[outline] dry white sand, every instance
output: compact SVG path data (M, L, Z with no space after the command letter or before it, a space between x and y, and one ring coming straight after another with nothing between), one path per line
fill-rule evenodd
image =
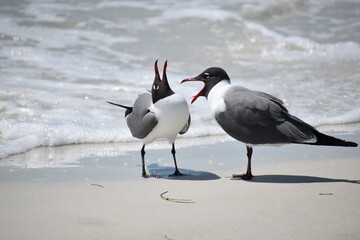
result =
M360 239L360 161L359 150L341 148L337 151L340 155L350 151L353 156L339 157L331 152L330 148L315 148L316 157L293 156L293 148L268 148L257 154L255 148L254 163L259 158L260 164L254 164L254 172L256 176L253 181L231 180L231 174L239 168L226 169L226 159L241 148L244 155L243 146L227 154L222 153L227 146L234 147L233 143L222 143L203 148L203 156L204 162L214 161L218 158L216 153L221 153L225 157L218 162L223 169L217 168L212 171L198 172L189 177L176 179L162 178L143 179L138 176L141 170L131 179L108 180L91 178L81 181L75 181L67 179L52 181L17 181L3 179L0 183L0 239L162 239L180 240L185 239L325 239ZM285 151L296 160L286 161L271 158L269 161L262 162L266 155L271 152ZM183 167L186 162L181 160L180 156L188 158L187 152L194 153L195 157L199 157L194 149L179 149L179 165ZM192 203L178 203L161 199L160 194L166 191L165 197L183 199L191 199ZM308 150L312 147L299 147L301 151ZM24 174L30 174L32 170L27 170ZM245 160L241 166L245 166Z

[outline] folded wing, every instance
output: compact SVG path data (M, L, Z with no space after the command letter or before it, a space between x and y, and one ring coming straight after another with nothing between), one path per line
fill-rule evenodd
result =
M153 129L157 125L158 121L154 113L149 110L149 109L152 104L152 96L148 93L144 93L139 95L135 102L131 113L126 118L128 126L131 132L134 137L142 139L146 137Z
M262 92L254 91L238 86L234 86L228 90L224 99L226 107L226 111L218 113L215 117L219 123L228 134L239 140L249 144L260 144L295 143L309 143L316 142L316 137L313 132L314 128L295 117L289 114L282 101L274 96Z

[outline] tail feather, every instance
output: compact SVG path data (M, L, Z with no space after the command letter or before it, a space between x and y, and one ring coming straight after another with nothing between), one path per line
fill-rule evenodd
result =
M356 147L359 145L357 143L340 139L318 132L315 132L316 138L317 136L317 141L314 143L310 143L313 145L318 145L335 146L354 147Z
M108 101L107 102L107 103L120 107L124 108L126 109L125 116L125 117L131 113L133 109L133 107L131 107L115 103Z

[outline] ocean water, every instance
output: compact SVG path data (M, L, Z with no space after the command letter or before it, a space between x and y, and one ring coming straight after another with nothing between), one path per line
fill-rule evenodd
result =
M297 0L241 0L219 1L200 0L182 1L143 0L139 1L110 1L3 0L0 7L0 160L16 154L25 153L36 148L89 143L117 143L117 147L126 149L129 142L137 141L131 136L124 119L124 111L105 102L110 101L131 105L138 95L150 88L154 77L153 64L159 58L160 70L164 61L168 59L168 78L173 89L189 101L202 87L201 83L179 84L182 79L195 76L211 65L225 68L234 84L270 93L284 100L289 111L315 126L330 125L328 131L335 131L343 126L360 123L360 2L356 0L311 1ZM199 142L203 136L226 136L211 116L206 100L202 98L190 106L192 125L183 137Z

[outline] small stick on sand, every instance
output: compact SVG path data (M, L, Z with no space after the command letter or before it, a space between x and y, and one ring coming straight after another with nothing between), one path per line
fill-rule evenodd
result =
M171 238L166 235L165 234L165 238L168 240L176 240Z
M104 188L104 186L99 184L91 184L91 186L97 186L103 188Z
M179 199L164 197L164 194L168 193L168 191L166 191L162 193L161 192L160 196L163 200L179 203L196 203L190 199Z

